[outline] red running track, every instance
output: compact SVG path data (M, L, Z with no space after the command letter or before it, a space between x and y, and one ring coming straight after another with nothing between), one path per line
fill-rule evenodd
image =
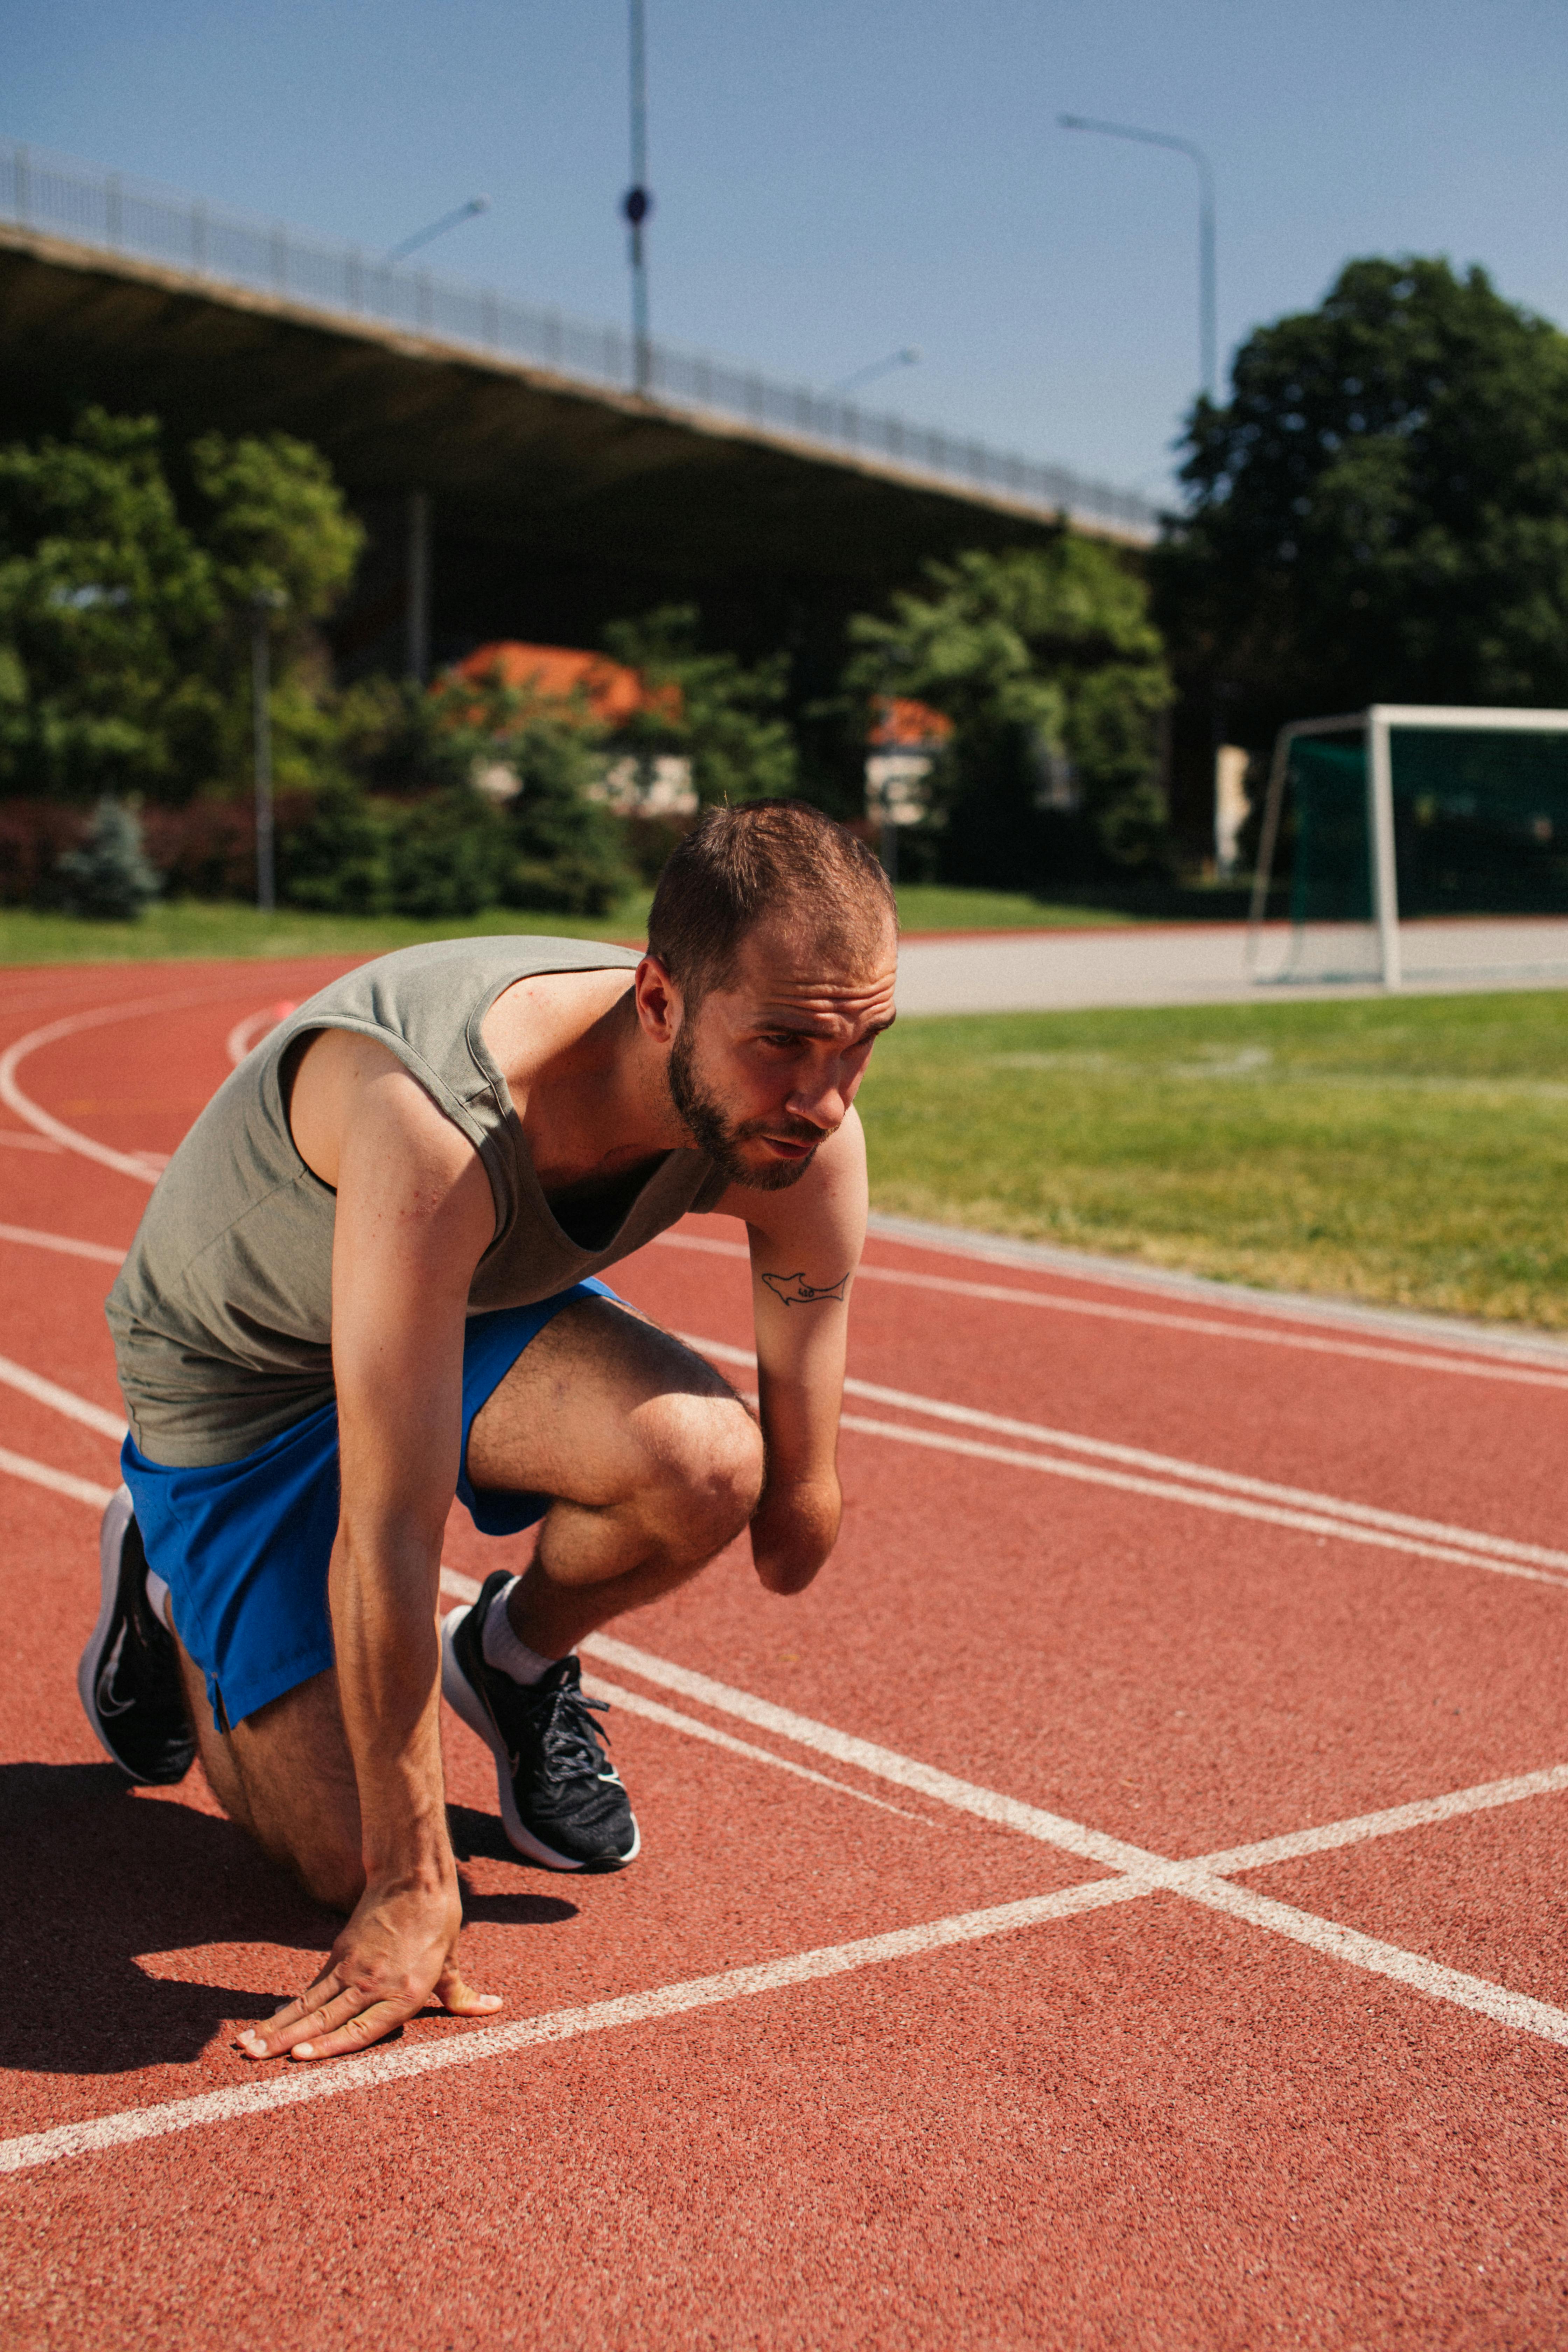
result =
M254 1856L201 1786L131 1794L100 1758L74 1702L74 1661L96 1607L95 1496L113 1484L117 1395L100 1300L153 1176L244 1041L338 965L21 971L0 982L0 1485L8 1626L0 1790L7 1863L0 2130L6 2345L755 2347L1548 2346L1568 2341L1562 2189L1568 2102L1568 1744L1562 1664L1568 1542L1556 1505L1568 1357L1168 1297L1136 1285L874 1240L855 1302L841 1549L804 1600L763 1596L739 1554L595 1647L646 1852L626 1877L575 1882L520 1866L499 1834L488 1754L448 1717L449 1786L466 1887L469 1973L508 2003L494 2025L421 2017L395 2045L334 2067L257 2072L227 2032L299 1988L334 1925ZM736 1229L711 1219L683 1228L622 1270L626 1292L745 1380L746 1284ZM451 1592L507 1555L454 1513L447 1555Z

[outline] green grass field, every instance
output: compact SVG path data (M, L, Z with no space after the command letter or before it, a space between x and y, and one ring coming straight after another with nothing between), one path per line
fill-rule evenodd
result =
M863 1096L877 1205L890 1211L1134 1256L1149 1263L1244 1281L1568 1329L1568 992L906 1020L879 1045ZM479 916L462 927L396 919L258 915L247 908L177 904L124 927L0 911L0 961L24 963L137 957L365 955L456 929L564 930L636 941L647 917L646 892L595 924L571 918ZM1002 927L1054 911L991 894L914 888L900 894L908 930ZM1104 920L1079 909L1057 909L1061 920Z
M878 1207L987 1230L1131 1255L1146 1263L1247 1282L1561 1328L1568 1328L1568 992L932 1019L902 1023L879 1044L861 1096Z
M641 940L651 895L647 889L632 893L605 919L526 914L493 909L468 919L321 916L285 909L268 918L246 906L184 901L152 908L135 924L90 921L26 909L0 908L0 964L223 957L295 957L319 953L374 955L426 939L506 931ZM900 891L900 919L907 934L933 930L1094 927L1130 919L1089 908L1050 905L1022 895L912 885Z

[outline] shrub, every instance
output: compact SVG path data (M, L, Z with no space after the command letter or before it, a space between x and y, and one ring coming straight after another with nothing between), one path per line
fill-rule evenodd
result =
M137 920L148 902L159 896L159 878L144 855L141 824L133 809L108 795L99 801L89 836L81 847L64 852L55 862L48 895L63 911L95 919Z
M288 904L314 911L372 914L388 911L392 898L392 864L387 817L352 782L336 780L300 803L298 815L277 830L277 859L279 897Z
M503 815L473 789L461 785L389 813L391 905L396 911L419 916L466 916L500 901L508 893L514 859L510 831Z

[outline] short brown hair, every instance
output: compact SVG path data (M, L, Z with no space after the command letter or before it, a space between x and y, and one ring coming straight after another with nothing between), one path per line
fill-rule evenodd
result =
M888 923L897 927L894 896L878 858L852 833L806 803L792 800L769 800L709 809L672 853L658 881L648 921L648 944L690 1002L730 981L743 938L760 920L781 914L803 916L813 927L869 943Z

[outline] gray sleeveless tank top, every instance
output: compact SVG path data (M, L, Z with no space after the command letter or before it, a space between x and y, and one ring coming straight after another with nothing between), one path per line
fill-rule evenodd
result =
M504 1078L480 1035L484 1015L503 990L521 978L551 972L637 969L637 954L601 942L515 936L429 943L392 953L333 982L301 1005L244 1060L206 1106L159 1180L106 1307L134 1440L150 1459L174 1466L205 1466L239 1459L331 1399L331 1286L335 1193L306 1167L293 1143L279 1084L283 1056L300 1035L329 1027L369 1034L391 1049L480 1155L495 1198L496 1231L469 1286L469 1314L537 1302L626 1257L692 1209L710 1206L725 1187L709 1158L692 1150L667 1152L629 1203L606 1214L614 1228L582 1244L561 1227L543 1196Z

